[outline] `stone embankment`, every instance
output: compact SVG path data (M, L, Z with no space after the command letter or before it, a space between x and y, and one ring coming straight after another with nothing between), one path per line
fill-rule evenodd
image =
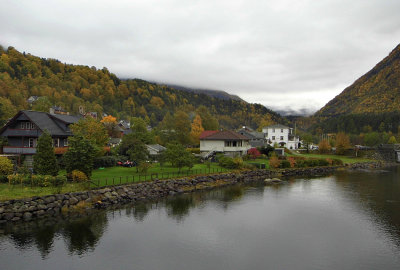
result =
M139 201L151 200L182 193L208 189L242 183L250 183L259 181L263 181L268 178L277 177L281 178L306 175L310 176L314 176L332 173L337 167L317 167L313 168L285 169L276 171L264 170L244 171L236 173L229 173L199 176L188 178L162 180L107 187L80 192L50 195L41 197L36 197L14 200L0 202L0 224L9 222L26 221L43 217L50 216L64 215L70 213L89 210L95 208L105 208L111 205L129 203Z

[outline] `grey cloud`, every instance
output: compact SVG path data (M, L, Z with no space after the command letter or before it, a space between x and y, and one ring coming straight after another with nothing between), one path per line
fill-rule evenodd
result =
M191 1L168 0L130 1L126 0L106 1L18 1L0 0L2 7L0 11L0 44L14 46L19 50L43 57L57 58L64 62L101 67L106 66L111 71L124 78L138 78L193 87L225 90L238 95L247 101L261 103L273 108L318 109L381 60L399 43L400 29L400 0L352 0L327 0L323 1L301 0L262 1L256 0L241 1L213 0Z

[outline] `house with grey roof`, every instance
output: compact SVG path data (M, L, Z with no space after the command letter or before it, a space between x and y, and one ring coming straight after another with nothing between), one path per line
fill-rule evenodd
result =
M276 125L271 125L263 128L262 130L266 139L268 144L272 145L277 144L281 147L285 147L289 149L298 149L300 146L300 142L299 137L294 134L293 133L293 128L291 128L287 126L279 124L274 124Z
M5 126L0 129L0 136L7 137L8 145L3 147L3 154L24 155L26 160L32 160L33 156L36 152L37 141L41 134L46 130L49 132L53 139L53 143L57 154L61 154L65 152L68 145L68 137L73 135L69 127L70 125L78 121L81 117L63 114L56 114L34 111L24 110L18 112Z
M237 155L241 156L247 154L247 152L251 147L249 143L249 138L238 133L233 131L225 130L227 131L204 131L200 136L200 152L204 158L208 158L210 156L216 153L222 153L229 156L235 156Z
M266 145L266 139L264 135L264 133L255 131L248 127L244 126L241 129L237 130L238 133L248 138L249 138L249 143L251 146L252 147L261 147Z
M167 149L163 146L158 144L152 144L150 145L146 145L147 149L149 153L149 155L154 157L159 156L162 152L166 150Z

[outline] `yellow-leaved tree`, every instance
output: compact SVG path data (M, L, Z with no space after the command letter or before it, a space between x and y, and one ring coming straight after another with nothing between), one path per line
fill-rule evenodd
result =
M120 132L118 130L118 123L116 117L114 117L110 115L106 116L99 122L103 123L110 137L116 138L121 136Z
M202 125L202 120L200 116L200 115L197 114L193 121L191 125L191 130L190 135L191 143L194 145L199 145L199 138L204 129Z

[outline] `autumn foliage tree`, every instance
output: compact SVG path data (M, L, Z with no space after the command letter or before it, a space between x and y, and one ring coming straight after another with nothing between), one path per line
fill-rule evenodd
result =
M350 146L350 139L348 135L347 135L343 132L338 132L336 136L336 154L341 155L343 155L345 152Z
M200 116L201 115L196 115L191 125L190 139L191 139L192 144L197 145L199 145L199 138L204 129L202 125L202 120Z
M75 136L77 135L82 137L90 141L97 149L97 154L100 155L104 152L104 146L109 142L109 137L106 129L103 124L96 120L90 117L79 120L77 123L71 125L70 128Z
M118 130L118 123L116 117L114 117L110 115L106 116L99 122L103 123L110 137L117 138L121 136L120 132Z
M261 156L261 155L260 151L256 148L252 148L248 150L248 154L252 159L256 159Z
M330 152L331 150L331 146L329 142L330 141L323 139L325 140L321 140L318 145L318 149L321 154L325 154Z

